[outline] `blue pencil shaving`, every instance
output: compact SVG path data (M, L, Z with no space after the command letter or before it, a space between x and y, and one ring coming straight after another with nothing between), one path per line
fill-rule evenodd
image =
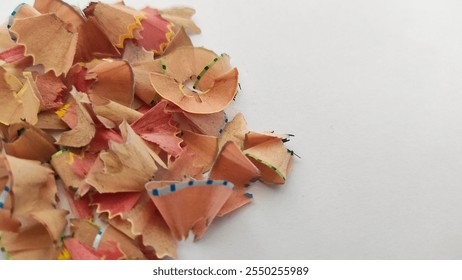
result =
M224 180L197 180L199 181L190 180L190 181L178 183L173 183L168 185L161 188L153 189L151 192L153 196L161 196L178 191L185 188L195 186L208 186L212 185L217 186L224 186L229 188L232 189L234 188L234 184L228 181ZM149 183L146 185L148 185L153 183Z
M98 248L101 241L103 235L107 228L107 226L103 227L101 227L100 230L99 230L97 235L96 235L93 243L92 246L95 250Z

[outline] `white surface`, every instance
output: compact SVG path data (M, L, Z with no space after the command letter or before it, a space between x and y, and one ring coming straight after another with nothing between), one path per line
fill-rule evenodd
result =
M216 219L201 241L194 243L188 240L179 245L179 259L214 259L462 259L462 92L462 16L462 1L397 0L377 1L364 0L258 1L197 0L193 1L152 1L151 5L159 7L182 4L197 8L195 19L204 33L193 37L195 45L203 45L219 53L225 52L231 55L233 64L239 68L242 90L233 106L244 113L251 129L287 132L297 135L287 146L300 155L285 186L278 188L255 185L251 189L255 196L255 202L225 218ZM0 5L3 17L16 5L3 0ZM149 1L127 1L127 5L141 7Z

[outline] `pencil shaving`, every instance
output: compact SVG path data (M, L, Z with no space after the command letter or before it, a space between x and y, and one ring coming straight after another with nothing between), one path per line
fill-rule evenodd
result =
M123 2L112 4L93 2L82 10L61 0L36 0L34 5L19 4L0 28L0 191L0 246L7 259L103 260L108 259L173 259L178 257L177 248L192 232L195 240L205 238L215 219L237 211L254 200L250 187L259 180L268 184L285 184L291 168L293 152L284 146L291 135L250 131L242 113L227 117L227 112L239 89L239 71L231 63L229 55L193 45L189 34L199 34L201 29L193 22L194 9L187 7L159 9L148 6L140 10L126 6Z

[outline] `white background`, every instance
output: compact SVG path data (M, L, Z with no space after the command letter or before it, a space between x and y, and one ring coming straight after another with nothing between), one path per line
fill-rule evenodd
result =
M204 33L193 37L194 43L231 56L233 64L239 68L242 90L232 110L244 113L251 129L294 133L296 137L287 145L303 158L296 159L292 174L283 187L253 186L254 202L227 217L215 220L201 241L193 243L189 240L179 245L179 259L462 259L462 79L462 1L401 0L373 1L368 0L254 1L235 0L159 1L149 3L155 7L166 7L177 3L193 7L198 11L194 18ZM1 1L1 16L6 17L18 3ZM150 2L125 0L126 4L141 8Z

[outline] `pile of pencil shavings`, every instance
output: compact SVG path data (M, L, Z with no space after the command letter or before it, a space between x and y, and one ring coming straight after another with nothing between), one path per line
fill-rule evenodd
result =
M16 8L0 32L0 116L0 228L2 253L8 259L153 259L176 258L177 241L185 239L192 230L196 240L201 238L216 216L223 216L250 202L253 196L247 192L249 185L259 180L268 184L283 184L290 169L293 154L283 146L289 135L248 131L244 117L239 113L229 123L224 111L233 100L238 90L238 71L230 65L230 58L207 49L193 46L187 34L201 32L191 19L195 11L190 8L153 9L148 7L139 11L120 4L91 3L82 11L59 0L36 0L34 6L23 4Z

